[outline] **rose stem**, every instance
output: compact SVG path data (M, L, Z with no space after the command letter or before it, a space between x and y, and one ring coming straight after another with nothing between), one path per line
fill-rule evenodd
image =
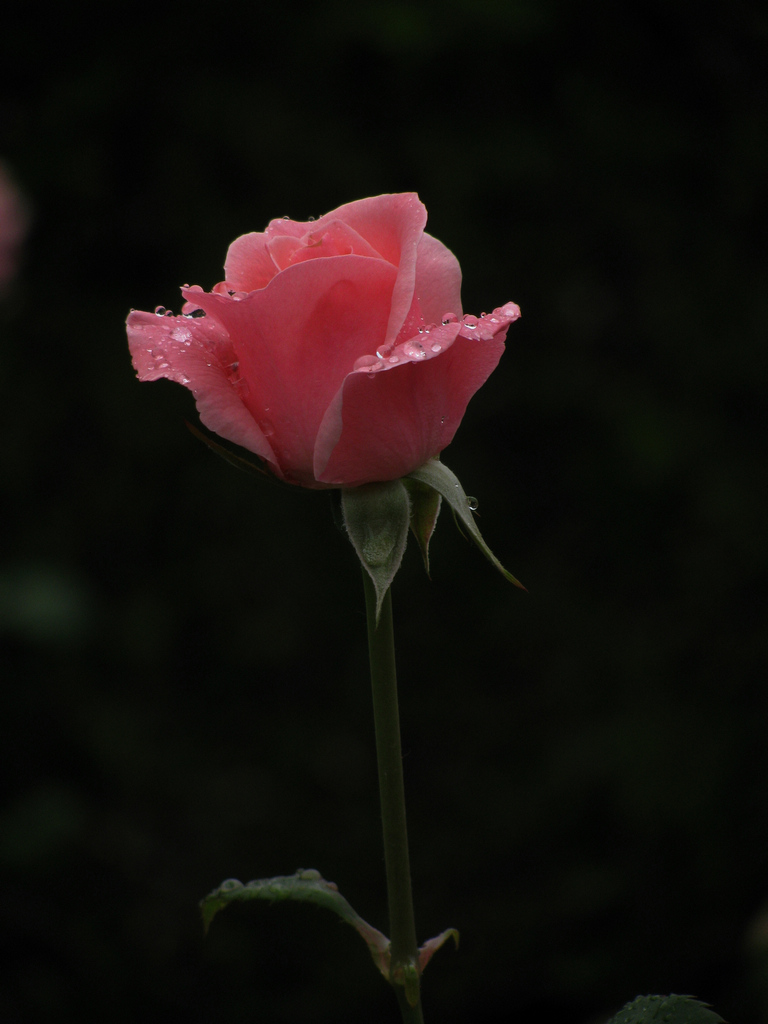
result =
M373 584L367 572L363 570L367 617L369 656L371 675L378 770L389 909L392 977L398 968L410 967L411 973L418 962L418 955L412 895L407 832L396 674L391 589L387 591L382 604L378 626L375 619L376 596ZM394 984L404 1024L424 1024L420 998L414 1008L408 1004L403 984ZM418 974L414 982L418 994Z

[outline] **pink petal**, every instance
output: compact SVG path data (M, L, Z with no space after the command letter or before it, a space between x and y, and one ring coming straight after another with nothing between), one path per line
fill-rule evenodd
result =
M266 231L268 250L276 266L281 270L299 261L330 256L355 254L381 258L378 252L350 226L335 218L335 214L328 214L319 221L299 224L282 220L271 222ZM302 234L297 234L297 229L305 229ZM291 230L286 232L286 224Z
M320 237L338 223L348 226L357 238L352 247L352 253L377 254L397 268L397 278L393 293L385 340L385 344L394 344L410 308L415 289L417 252L427 218L426 209L414 193L380 195L346 204L314 221L298 222L285 218L271 221L264 233L252 233L239 237L230 247L225 265L226 282L235 290L247 292L264 287L275 274L300 259L314 258L310 255L296 256L301 248L301 241L309 232ZM453 289L449 288L451 302L445 309L454 307ZM444 309L434 314L436 319Z
M395 351L406 351L415 343L423 345L426 351L409 360L377 370L357 372L348 376L330 408L319 433L315 461L315 478L331 485L352 486L367 482L396 479L414 470L439 453L450 443L464 415L468 402L497 365L503 351L508 326L516 316L496 310L496 334L488 340L462 336L460 322L442 327L453 335L453 343L442 346L439 354L429 359L429 348L444 339L439 328L429 334L431 341L426 346L421 339L411 339Z
M482 314L479 318L469 314L464 315L460 323L460 334L469 339L488 340L495 336L502 329L507 327L521 316L519 306L512 302L508 302L504 306L494 309L491 314Z
M18 250L27 230L28 218L24 202L18 190L8 174L4 165L0 162L0 289L10 280L16 272Z
M192 391L201 420L205 426L225 438L248 449L277 466L277 461L269 443L243 402L243 389L232 382L238 378L232 368L235 362L232 345L225 329L211 317L161 316L146 312L132 311L126 322L129 346L134 366L141 382L165 378L182 384ZM202 293L188 290L196 299Z
M327 409L358 358L374 353L384 338L397 271L384 260L352 255L297 263L280 273L265 288L250 293L239 301L225 295L192 293L188 297L226 327L247 391L242 400L268 439L284 477L305 486L318 486L312 471L316 436Z
M270 254L265 233L253 232L239 237L230 245L225 262L225 280L234 290L247 292L264 287L278 272L278 268L275 264Z
M301 238L293 235L285 234L281 234L268 237L267 245L270 257L277 269L281 271L292 264L295 254L301 251L304 246Z
M270 221L265 231L268 242L274 238L281 236L288 236L300 239L308 232L315 222L313 221L302 222L293 220L287 217L277 218Z
M439 323L446 312L452 312L461 318L462 312L460 292L462 277L458 261L452 252L442 243L425 232L419 243L417 254L415 292L419 299L422 313L426 322Z
M314 224L316 228L322 229L326 220L331 218L341 220L352 228L386 260L399 270L392 296L392 304L386 332L385 344L392 344L398 336L410 308L415 289L417 248L427 219L426 209L415 193L381 195L343 205Z

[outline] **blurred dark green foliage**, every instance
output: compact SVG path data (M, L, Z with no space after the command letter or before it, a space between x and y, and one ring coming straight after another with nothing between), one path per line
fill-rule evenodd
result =
M458 926L463 946L437 955L424 983L427 1021L602 1020L639 992L693 992L734 1023L767 1019L768 1006L768 758L765 353L768 20L760 5L737 0L707 13L692 3L530 0L347 4L162 6L139 18L130 4L26 11L1 40L0 151L25 191L34 218L19 276L0 307L3 500L8 516L0 578L4 690L2 763L9 790L0 821L6 931L2 989L9 1020L393 1021L395 1004L355 934L305 907L231 909L203 940L196 901L227 876L259 877L318 867L371 923L386 928L361 585L351 546L332 526L328 496L261 485L216 459L183 428L194 407L182 387L135 382L122 325L129 308L179 307L178 285L217 282L230 240L287 212L297 220L380 191L418 190L430 212L429 230L456 251L464 270L464 307L475 314L513 298L524 310L499 369L475 400L445 461L480 502L481 529L496 553L530 588L527 596L503 582L444 519L433 541L431 584L413 544L394 587L419 937Z

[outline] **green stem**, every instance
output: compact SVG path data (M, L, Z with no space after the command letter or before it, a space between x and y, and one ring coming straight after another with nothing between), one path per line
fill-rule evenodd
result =
M397 691L391 589L387 591L382 604L378 625L375 618L376 596L372 580L363 569L367 617L369 656L371 674L378 770L390 922L391 976L403 971L411 978L408 989L412 1001L416 1000L415 1007L409 1004L403 983L394 983L404 1024L424 1024L419 994L418 955L410 874Z

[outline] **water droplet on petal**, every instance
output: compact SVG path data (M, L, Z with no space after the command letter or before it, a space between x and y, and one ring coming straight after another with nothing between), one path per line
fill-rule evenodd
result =
M467 505L471 511L476 511L479 507L479 503L476 497L471 496L467 496L466 501L467 501Z
M405 344L403 348L403 355L410 359L422 359L426 357L426 352L420 342L416 341L412 341Z
M380 359L375 356L369 355L365 355L358 358L353 365L353 369L357 371L360 370L369 370L375 366L380 365Z
M158 316L163 316L167 315L168 311L164 306L160 305L155 308L154 312Z
M458 317L455 313L449 312L445 312L442 317L442 324L446 325L458 322Z
M393 355L389 357L388 362L392 363L393 364L399 362L399 357L395 355Z
M478 325L478 318L470 314L468 314L463 317L463 322L465 327L469 329L476 329Z
M246 380L239 375L239 361L236 360L229 365L228 379L231 385L237 389L237 392L241 399L245 397L249 394L249 388Z
M204 310L199 308L194 310L184 315L190 318L201 318L207 316Z
M431 347L431 351L434 353L438 353L442 350L442 346L438 343L434 343Z

